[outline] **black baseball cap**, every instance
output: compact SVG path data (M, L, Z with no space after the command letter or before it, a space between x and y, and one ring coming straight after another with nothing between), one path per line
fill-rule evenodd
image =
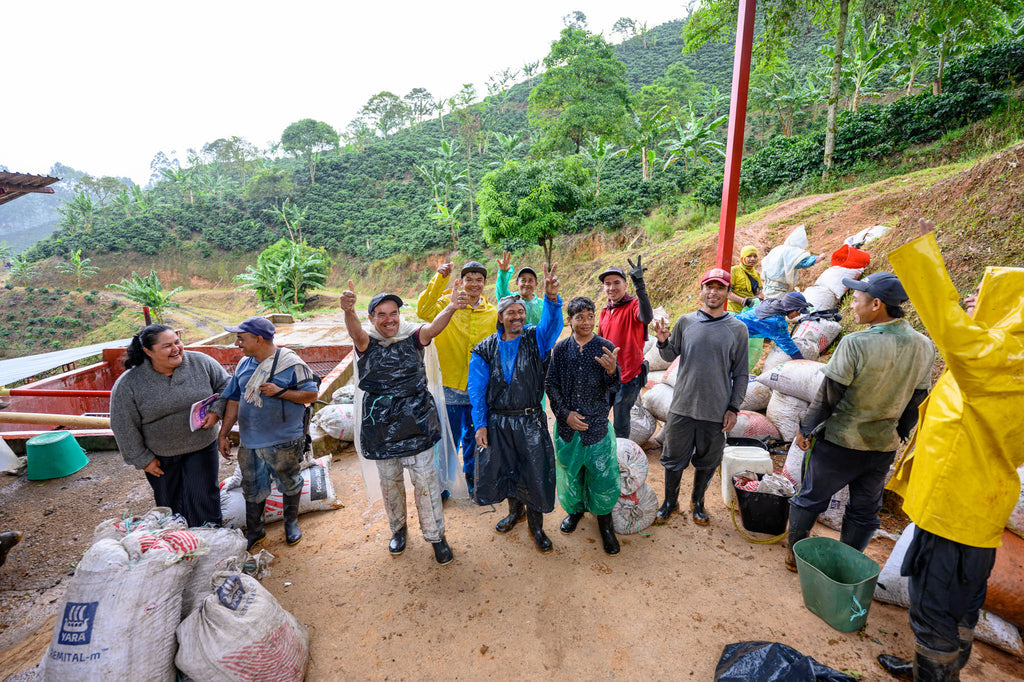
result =
M597 276L602 283L606 276L613 274L618 276L625 280L627 279L624 271L621 267L615 266L610 266Z
M528 273L533 275L536 280L539 280L537 273L533 268L528 266L523 266L525 267L520 268L516 274L515 279L518 280L524 273Z
M851 289L868 293L872 297L880 300L887 305L897 306L910 299L903 286L894 274L885 272L876 272L861 280L846 278L842 278L843 285Z
M275 334L275 327L267 318L258 316L248 318L236 326L232 327L225 326L224 329L229 332L236 333L243 332L252 334L267 339L273 339Z
M371 300L368 306L368 314L372 314L376 307L385 301L392 301L400 308L405 304L400 297L394 294L382 292L374 296Z
M462 268L460 272L460 277L465 277L466 274L473 272L481 274L486 278L488 275L486 267L481 263L474 261L468 261Z

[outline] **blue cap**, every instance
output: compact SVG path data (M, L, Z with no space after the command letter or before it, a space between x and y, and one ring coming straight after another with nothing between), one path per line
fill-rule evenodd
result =
M258 316L248 318L235 327L223 327L226 331L234 333L245 332L267 339L273 339L275 334L275 327L267 318Z

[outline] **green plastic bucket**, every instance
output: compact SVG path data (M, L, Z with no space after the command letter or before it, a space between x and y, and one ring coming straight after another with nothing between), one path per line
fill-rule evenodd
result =
M26 444L27 460L27 479L32 480L45 480L67 476L82 469L89 461L84 451L69 431L52 431L32 437Z
M805 606L835 629L844 632L857 631L865 625L880 569L877 563L862 553L836 540L825 537L810 537L797 542L793 549L796 560L801 588Z

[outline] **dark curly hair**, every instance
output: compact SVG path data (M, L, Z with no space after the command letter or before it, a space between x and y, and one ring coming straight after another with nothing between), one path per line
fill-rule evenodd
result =
M174 331L172 327L162 324L152 324L143 328L141 331L134 335L128 347L124 360L124 368L129 369L141 365L148 359L144 349L152 349L159 335L166 331Z

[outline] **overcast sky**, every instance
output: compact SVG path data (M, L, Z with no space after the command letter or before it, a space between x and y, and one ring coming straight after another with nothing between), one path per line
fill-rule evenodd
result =
M628 16L655 25L684 15L684 0L516 0L505 3L468 0L348 2L189 0L76 1L60 0L45 3L5 2L0 30L0 44L6 65L0 99L0 163L13 171L46 174L55 161L98 175L128 176L143 186L149 181L151 160L158 151L180 155L217 138L238 135L262 147L278 138L288 124L306 117L326 121L341 132L370 96L385 89L403 96L415 87L426 87L435 97L452 95L471 80L483 95L490 74L544 57L563 26L561 17L575 9L586 13L590 29L612 40L611 27L619 17Z

